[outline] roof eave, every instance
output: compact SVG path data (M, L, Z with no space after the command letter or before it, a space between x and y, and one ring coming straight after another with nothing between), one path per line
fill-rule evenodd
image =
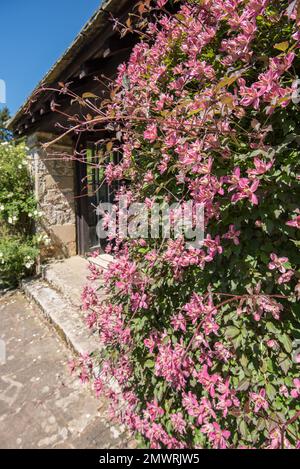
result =
M102 23L108 24L102 21L107 19L107 14L110 13L116 14L129 0L105 0L89 21L85 25L70 46L52 67L42 80L40 82L16 113L7 123L7 129L14 130L17 126L18 122L22 117L28 108L36 91L41 88L42 85L53 83L58 79L60 75L72 61L75 55L80 51L82 47L93 35L93 33L101 27Z

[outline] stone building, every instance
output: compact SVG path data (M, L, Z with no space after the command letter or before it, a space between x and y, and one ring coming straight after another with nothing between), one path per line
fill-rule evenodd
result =
M31 159L31 169L34 180L36 196L42 216L37 229L46 234L50 241L48 247L43 249L41 258L66 258L77 254L82 255L99 245L96 235L97 214L95 208L99 202L108 202L111 198L111 188L106 184L101 184L101 190L95 190L95 184L99 184L101 176L96 168L88 169L86 162L73 161L63 155L71 155L78 141L68 136L45 150L42 144L54 140L62 131L58 125L69 125L52 110L53 99L60 106L59 110L68 114L80 112L79 104L70 103L70 99L51 91L46 91L37 95L33 93L8 124L17 137L26 137ZM119 32L114 31L112 17L116 18L122 23L126 20L134 2L127 0L105 0L72 44L46 75L36 89L40 89L42 85L48 88L57 88L60 82L71 83L70 89L80 96L90 91L100 97L105 88L94 77L103 75L114 78L118 65L127 59L138 38L131 34L121 38ZM86 134L79 142L80 148L89 148L93 151L96 136Z

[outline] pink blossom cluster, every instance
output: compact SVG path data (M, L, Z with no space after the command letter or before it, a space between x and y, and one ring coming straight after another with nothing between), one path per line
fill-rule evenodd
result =
M300 282L291 256L275 246L263 246L264 204L271 182L277 184L278 151L270 152L269 138L273 131L270 121L274 114L284 112L291 104L293 90L292 81L300 41L295 22L297 16L294 11L286 20L292 22L292 34L287 45L270 45L270 54L257 57L262 18L271 25L281 20L285 13L274 15L270 0L206 0L202 2L181 1L177 16L166 13L167 0L156 0L154 20L149 24L144 36L152 39L136 44L127 64L120 65L113 96L106 110L107 115L122 128L118 151L124 156L120 163L110 163L106 168L106 180L110 183L127 177L131 182L130 190L123 185L115 198L127 194L129 202L139 199L150 210L157 199L167 202L191 200L204 205L205 235L201 249L187 247L183 235L174 239L153 241L148 239L132 240L115 238L106 250L115 254L115 260L104 274L107 297L103 302L91 286L85 288L82 298L88 324L99 332L100 341L108 350L99 376L94 370L94 387L97 395L104 394L111 399L110 413L134 432L140 432L152 448L185 448L195 438L208 448L233 448L238 435L242 439L241 421L267 420L271 409L266 370L258 383L254 384L256 371L248 367L247 353L270 368L269 357L276 357L275 377L286 365L286 351L289 347L279 333L270 332L284 327L284 290L291 286L294 301L300 297ZM214 285L214 274L229 258L233 249L246 259L238 284L218 274L218 284ZM275 385L283 402L293 405L300 396L299 378ZM283 215L284 233L300 227L299 209L292 216L290 212ZM279 428L272 426L265 446L276 449L283 444ZM81 381L87 381L92 366L86 357L81 364ZM252 244L258 231L260 245L256 259L245 253L245 246L253 253ZM90 266L89 281L97 281L102 273ZM119 385L118 392L109 385L111 375ZM259 347L262 356L257 356L253 342L261 340ZM245 275L253 276L251 285L244 283ZM233 438L234 419L239 422ZM205 275L210 275L207 285L203 287ZM231 211L242 216L226 216ZM284 444L288 448L290 439L284 438ZM167 287L172 291L172 299L168 297ZM262 271L255 270L261 260ZM269 279L273 286L264 289ZM178 215L174 209L172 223ZM238 369L237 360L245 364Z

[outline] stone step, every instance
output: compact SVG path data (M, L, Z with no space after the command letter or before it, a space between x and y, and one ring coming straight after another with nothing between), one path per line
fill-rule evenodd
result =
M88 267L88 261L84 258L79 256L75 256L61 261L55 261L43 267L42 272L43 279L47 282L75 307L80 308L82 303L81 298L82 290L87 283Z
M89 284L87 277L89 272L88 269L89 262L93 263L104 270L108 268L109 263L113 260L112 256L106 254L102 254L94 258L90 258L88 260L80 256L75 256L68 259L51 263L43 267L42 272L43 278L53 287L59 292L73 305L78 308L80 308L82 303L81 296L84 286ZM98 281L101 285L101 280Z
M35 280L24 281L22 285L24 291L28 298L34 301L38 306L47 320L53 324L60 335L71 349L78 355L83 354L89 354L100 348L100 343L97 337L89 331L87 326L84 322L82 313L79 308L71 304L63 295L44 280L34 279Z
M114 261L114 257L108 254L100 254L100 255L94 258L89 258L89 262L93 263L98 266L104 270L108 270L107 269L110 263Z

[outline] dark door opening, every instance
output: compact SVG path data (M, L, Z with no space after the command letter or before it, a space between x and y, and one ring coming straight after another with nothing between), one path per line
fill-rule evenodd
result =
M105 246L105 242L98 238L96 228L101 216L96 209L100 203L113 203L114 199L114 189L105 180L103 167L100 167L101 153L94 143L88 143L84 154L83 161L76 161L76 168L77 204L77 246L78 254L83 255L94 250L98 249L102 250Z

